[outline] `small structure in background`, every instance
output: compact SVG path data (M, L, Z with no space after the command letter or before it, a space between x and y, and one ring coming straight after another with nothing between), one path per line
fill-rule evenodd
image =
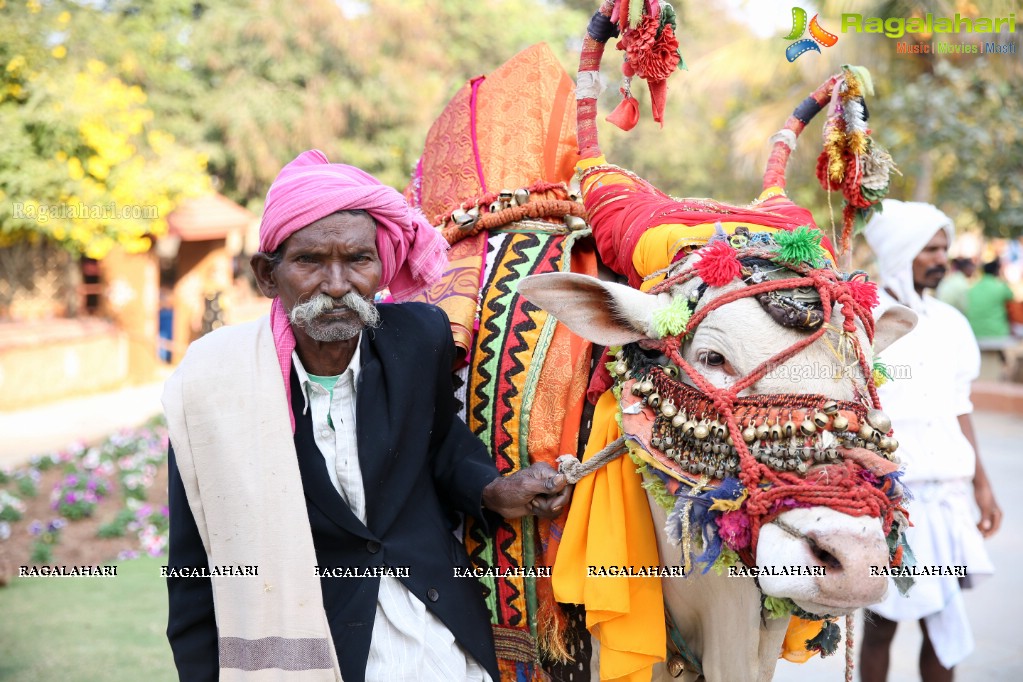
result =
M161 362L178 362L191 341L226 323L262 314L269 305L265 299L256 300L246 280L236 289L236 267L248 232L258 228L258 217L221 195L213 194L182 202L167 218L170 233L147 252L130 254L117 246L100 261L78 256L44 240L27 240L0 247L0 411L12 411L60 400L150 382L159 378ZM242 318L229 319L226 313L237 290L244 303Z
M183 202L167 218L169 233L157 246L161 264L160 355L165 361L176 362L181 359L189 343L206 333L225 324L226 309L230 307L236 272L236 260L242 251L247 231L258 223L258 217L220 194L210 194Z

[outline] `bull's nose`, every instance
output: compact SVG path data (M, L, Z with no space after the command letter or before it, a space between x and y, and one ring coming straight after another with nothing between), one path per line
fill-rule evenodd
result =
M820 597L823 602L839 605L859 605L875 603L883 599L887 588L887 579L871 568L888 565L888 551L884 540L876 535L851 532L833 532L827 533L812 531L805 535L805 541L809 552L815 562L823 568L823 575L816 577Z

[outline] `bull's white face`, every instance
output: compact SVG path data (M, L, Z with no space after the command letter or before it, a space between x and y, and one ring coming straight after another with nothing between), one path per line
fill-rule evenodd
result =
M871 566L888 566L889 554L880 519L864 516L855 517L823 507L787 510L761 529L755 557L758 566L822 566L824 575L759 576L760 587L766 595L791 598L802 610L818 615L840 615L879 601L886 595L887 579L871 575ZM652 329L653 312L671 302L671 294L651 295L626 287L578 275L556 274L524 278L519 287L520 294L547 310L581 336L601 345L618 345L656 336ZM803 337L808 333L783 327L772 320L754 298L743 298L710 311L681 351L684 359L717 387L729 386ZM842 315L834 312L835 329L770 372L744 393L769 394L821 394L837 400L858 401L865 394L855 349L840 332ZM885 313L875 326L874 348L878 352L914 327L916 315L899 305ZM709 288L701 298L697 311L721 294L744 285L737 281L724 288ZM855 336L872 363L870 344L861 328ZM696 282L672 294L686 297Z

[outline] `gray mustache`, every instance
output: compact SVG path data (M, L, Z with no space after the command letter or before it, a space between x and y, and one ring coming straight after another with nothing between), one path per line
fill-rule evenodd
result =
M323 314L336 308L346 308L355 312L363 323L368 327L375 327L379 325L380 317L376 306L354 292L349 292L342 297L336 299L326 294L319 294L304 303L295 305L289 313L289 318L292 324L300 327L314 320Z

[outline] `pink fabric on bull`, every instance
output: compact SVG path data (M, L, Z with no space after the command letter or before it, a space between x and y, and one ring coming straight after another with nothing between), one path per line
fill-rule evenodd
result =
M360 209L368 212L377 224L376 244L382 267L380 289L388 288L395 301L405 301L427 289L440 279L447 264L447 243L420 211L411 207L397 190L381 183L371 175L353 166L330 162L320 150L311 150L302 153L282 169L268 191L260 229L260 252L272 253L292 234L318 220L339 211ZM271 309L271 327L290 408L290 384L291 354L295 347L295 340L287 314L276 298ZM291 424L294 432L295 422L292 413Z

